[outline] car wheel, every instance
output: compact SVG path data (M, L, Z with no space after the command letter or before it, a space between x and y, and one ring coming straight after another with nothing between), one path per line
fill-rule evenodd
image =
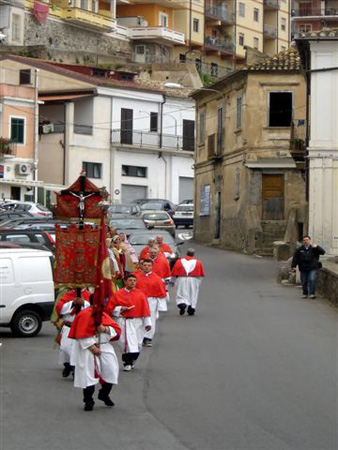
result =
M23 310L16 313L11 323L11 329L14 334L21 337L31 337L36 336L40 332L42 325L42 321L41 317L37 312L30 310Z

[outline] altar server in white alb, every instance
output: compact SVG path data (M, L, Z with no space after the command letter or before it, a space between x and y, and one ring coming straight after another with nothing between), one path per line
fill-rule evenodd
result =
M202 279L205 275L202 263L198 259L194 257L195 253L195 249L189 248L186 256L178 259L175 264L172 270L172 277L176 277L175 283L176 299L176 303L180 311L180 315L184 315L187 308L188 315L194 315L198 299L200 284Z
M95 389L95 385L101 382L102 386L98 394L98 399L104 402L105 406L114 406L114 402L110 399L109 395L113 385L118 383L119 364L113 346L111 342L119 339L121 332L119 325L110 318L107 314L103 312L101 322L99 326L95 326L93 307L89 307L80 312L76 317L71 327L69 338L75 340L72 350L72 360L75 364L75 369L74 386L83 389L83 400L85 404L84 410L89 411L93 410L94 404L93 396Z

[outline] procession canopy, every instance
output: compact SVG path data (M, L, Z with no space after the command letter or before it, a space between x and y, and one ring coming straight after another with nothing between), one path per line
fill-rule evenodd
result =
M56 219L63 220L75 220L92 219L93 221L97 221L103 216L103 211L100 207L100 202L108 200L108 191L104 188L99 188L87 178L83 172L73 184L66 189L62 190L56 194L57 203L54 213Z

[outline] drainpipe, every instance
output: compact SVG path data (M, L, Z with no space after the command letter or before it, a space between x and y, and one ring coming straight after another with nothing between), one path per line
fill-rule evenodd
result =
M39 129L39 110L38 101L39 79L39 68L34 70L35 75L34 86L34 136L33 149L34 153L33 160L33 180L38 182L38 159ZM34 201L37 202L38 198L38 189L37 184L34 188Z
M163 95L163 100L160 105L160 127L159 144L159 148L162 148L163 141L162 143L163 137L162 139L163 131L163 107L166 102L166 97L167 96Z
M192 13L192 0L189 0L189 49L191 49L191 41L192 31L191 27Z
M160 105L160 130L159 143L159 147L161 150L163 143L163 113L164 105L166 102L166 97L167 96L163 95L163 100ZM164 161L165 165L165 195L167 195L167 162L165 158L163 156L162 151L159 151L158 157Z

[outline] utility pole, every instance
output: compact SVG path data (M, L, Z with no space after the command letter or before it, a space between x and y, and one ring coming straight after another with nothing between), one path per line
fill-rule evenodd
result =
M35 69L34 84L34 136L33 149L34 153L33 162L33 180L37 182L38 180L38 156L39 134L39 106L38 102L39 80L39 69ZM37 202L38 200L38 190L37 183L35 183L34 192L34 201Z

